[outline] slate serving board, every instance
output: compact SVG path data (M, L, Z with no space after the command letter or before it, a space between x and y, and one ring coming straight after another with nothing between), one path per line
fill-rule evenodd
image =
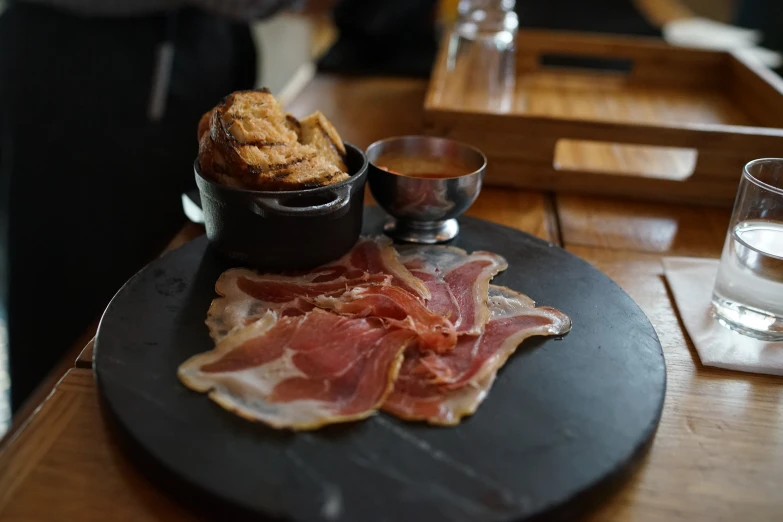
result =
M559 308L573 318L573 330L562 339L529 339L507 363L479 412L454 429L400 421L383 413L361 422L304 433L281 432L235 417L202 395L183 387L175 376L178 365L190 356L213 347L204 322L217 277L228 266L213 256L204 237L160 258L131 279L115 297L103 317L96 340L95 370L104 408L121 442L154 481L207 517L234 518L367 522L396 521L511 521L576 517L605 498L644 452L659 422L667 378L662 350L655 331L641 310L616 284L587 263L557 247L519 231L477 219L462 218L461 233L453 244L469 251L488 250L504 255L511 266L493 282L527 293L539 303ZM364 231L377 234L384 219L379 209L366 209Z

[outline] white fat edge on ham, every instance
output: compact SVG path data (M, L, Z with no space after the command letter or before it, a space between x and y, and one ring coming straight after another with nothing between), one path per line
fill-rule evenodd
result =
M501 287L496 285L490 285L488 291L488 302L491 317L500 317L513 315L523 309L528 308L532 308L536 306L535 301L528 296L514 291L505 287Z
M297 352L289 348L284 351L283 355L265 364L234 371L218 372L205 372L201 370L204 366L222 359L226 354L250 340L266 334L279 320L276 313L269 311L260 319L243 328L236 329L212 350L191 357L178 368L178 377L183 384L197 392L208 393L208 397L225 409L248 420L259 421L278 429L311 430L330 424L360 420L373 415L391 390L394 381L402 363L405 344L399 345L398 354L388 370L386 388L376 404L364 411L349 415L339 414L331 402L311 399L286 402L270 402L266 400L278 384L288 379L308 376L295 366L292 358ZM330 383L325 378L324 385L327 389ZM343 369L343 373L349 369L350 365ZM384 342L384 336L377 343Z
M237 283L240 278L257 276L255 272L245 269L232 269L221 274L216 284L216 291L220 297L214 298L208 311L206 322L211 337L216 344L237 329L244 327L247 321L259 318L272 308L269 304L255 299L239 289Z
M286 379L305 376L292 362L293 352L287 349L282 356L262 366L222 373L208 373L201 371L202 367L221 359L226 353L252 339L263 335L277 323L276 313L267 312L263 317L244 328L238 329L228 336L211 351L194 356L181 365L178 370L179 379L188 387L202 393L208 392L208 397L224 408L250 420L259 420L277 427L283 427L278 419L283 418L286 423L306 423L323 408L318 401L298 401L292 404L278 404L266 402L261 398L270 395L276 385Z
M261 277L258 273L245 269L231 269L221 275L216 285L216 291L219 295L212 302L208 311L206 321L211 337L216 344L220 342L231 333L246 326L253 321L257 320L270 311L276 312L292 306L295 300L278 303L267 302L253 297L240 289L237 282L240 278L247 278L251 280ZM309 282L293 279L289 276L269 275L263 274L263 281L269 281L299 283ZM384 282L375 284L389 284L391 280L391 275ZM298 298L304 301L313 300L305 298ZM346 281L346 289L351 288Z
M323 309L332 310L338 306L342 302L356 300L367 294L370 287L366 286L364 287L355 287L338 296L329 296L323 295L313 298L313 303L318 307Z
M498 372L515 352L523 341L534 336L559 336L567 334L571 327L571 320L560 312L551 308L538 308L530 297L507 288L489 284L489 303L492 319L500 319L522 315L540 315L552 319L550 323L539 329L529 329L521 330L507 338L490 358L485 361L481 368L468 383L461 387L447 392L441 406L442 421L438 419L432 423L440 425L457 425L463 417L474 414L480 405L489 394Z
M394 246L392 240L386 236L377 236L370 239L382 245L382 257L384 261L384 266L388 267L388 273L400 279L412 289L414 294L421 300L425 301L431 298L430 292L426 285L416 277L405 267L399 252Z
M317 269L301 275L262 274L248 269L237 268L228 270L221 275L216 283L215 290L218 295L212 302L207 315L206 323L214 342L218 343L233 331L244 327L250 322L259 318L268 310L279 310L289 306L290 302L280 303L270 303L254 298L239 288L237 283L240 278L273 282L282 282L298 284L312 284L314 279L322 276L324 272ZM392 278L396 277L408 285L421 300L430 299L430 294L425 284L411 273L400 260L399 254L387 236L360 238L358 245L370 241L378 245L385 272L389 276L385 284L389 284ZM324 266L350 266L350 257L353 250L336 261ZM346 291L356 287L351 287L349 283L356 282L340 276L333 282L346 281Z
M475 310L474 316L470 318L460 317L452 321L460 334L478 335L482 332L486 323L490 319L490 314L487 299L490 281L499 273L508 268L508 262L501 256L492 252L478 251L468 254L465 250L454 247L434 246L406 246L397 247L402 264L406 265L417 260L421 261L424 266L420 269L413 269L414 272L421 270L437 278L440 282L445 283L445 278L448 273L468 263L476 261L488 261L488 266L484 268L470 286L470 292ZM472 324L470 328L460 327L467 320ZM451 287L450 290L451 297L456 304L456 298Z
M476 374L468 382L449 390L447 385L442 387L443 393L438 395L438 412L436 416L424 418L408 415L399 415L403 418L410 420L426 420L429 424L451 426L459 424L462 418L474 414L487 396L499 371L523 341L530 337L543 335L550 336L558 336L567 334L571 327L571 321L567 316L554 309L546 307L537 308L534 301L527 296L504 287L489 284L488 299L492 320L498 320L518 316L541 315L552 320L540 329L523 329L507 337L492 356L487 359Z
M536 307L535 302L529 297L505 287L490 285L489 292L489 300L492 319L500 319L522 315L528 317L534 315L548 318L550 322L539 328L521 330L507 338L493 356L486 361L470 382L473 386L481 382L485 382L487 377L491 375L490 386L494 377L523 341L530 337L537 336L561 336L567 334L571 328L570 318L558 310L548 307Z

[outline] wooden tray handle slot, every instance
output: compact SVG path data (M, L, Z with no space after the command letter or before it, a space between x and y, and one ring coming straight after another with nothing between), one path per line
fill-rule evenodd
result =
M631 74L635 66L634 60L625 58L615 58L576 53L543 53L538 56L538 64L537 68L542 70L551 69L555 70L568 69L573 69L589 71L591 73L603 73L629 75Z
M556 143L554 150L553 168L557 170L565 170L573 172L590 172L618 176L638 176L679 181L686 180L692 176L697 165L698 151L692 148L669 147L582 140L559 139ZM607 170L607 165L613 167Z
M664 42L653 39L616 36L531 31L520 31L517 41L517 73L522 74L554 67L588 70L594 74L598 71L625 74L631 82L646 85L663 85L676 88L710 87L716 85L723 78L728 64L726 55L698 49L678 48L676 52L672 52L672 47Z

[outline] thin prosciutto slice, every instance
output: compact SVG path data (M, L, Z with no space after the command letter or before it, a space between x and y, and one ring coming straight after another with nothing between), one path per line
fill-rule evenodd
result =
M358 287L335 298L329 297L316 298L314 301L317 306L335 311L339 313L360 317L377 317L394 326L407 329L415 333L418 339L417 346L421 349L444 353L454 348L457 341L457 335L451 321L432 311L409 292L394 286L369 286Z
M398 248L401 262L412 274L426 285L430 295L426 305L431 311L451 321L457 334L480 334L490 315L486 302L490 280L508 266L504 258L494 253L478 251L470 254L458 248L438 246L409 246Z
M422 301L430 298L429 290L421 280L413 276L399 261L398 254L387 237L361 239L350 252L335 262L304 273L293 275L260 274L247 269L233 269L222 274L216 284L215 291L221 296L213 301L206 320L211 336L217 344L234 329L246 326L263 316L268 311L275 311L284 316L296 315L312 309L312 300L320 296L335 297L357 287L373 285L392 285L406 291Z
M390 391L401 364L403 351L416 335L409 331L385 327L376 319L346 317L316 309L302 315L279 318L272 311L248 326L234 331L211 351L194 356L179 367L178 376L185 385L198 392L208 392L211 399L226 409L248 419L263 422L273 427L300 430L314 429L328 424L344 422L366 418L377 410Z
M473 414L487 395L498 371L524 340L532 336L544 336L563 335L569 331L571 324L569 318L557 310L547 307L536 307L528 297L503 287L491 286L489 296L489 308L492 315L481 335L461 335L453 351L443 354L426 353L411 346L405 353L405 360L395 383L393 391L383 404L382 409L406 420L423 420L435 425L457 425L462 417Z

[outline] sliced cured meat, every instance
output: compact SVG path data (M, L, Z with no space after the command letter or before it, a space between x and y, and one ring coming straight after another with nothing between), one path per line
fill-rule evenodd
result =
M416 332L418 339L417 344L420 349L443 353L454 348L457 340L457 335L453 326L449 320L432 311L409 292L395 286L367 286L358 287L337 297L321 297L313 300L317 306L345 314L361 317L374 317L382 319L388 324Z
M350 252L335 262L306 272L293 275L261 274L245 269L233 269L222 274L216 284L216 292L221 296L213 301L206 320L211 336L215 342L219 342L235 328L245 326L258 319L270 310L278 312L282 315L295 315L297 310L304 312L313 307L306 302L320 296L338 296L356 287L370 285L392 285L403 289L422 300L430 299L428 287L408 271L400 262L396 251L387 237L361 239Z
M390 276L379 274L363 274L359 277L349 279L341 277L331 281L320 281L316 282L306 279L317 279L321 276L309 274L302 279L287 278L277 275L264 275L245 269L232 269L223 273L216 284L216 292L222 296L214 299L208 312L206 323L215 342L219 342L235 328L245 326L260 318L268 311L278 312L281 316L298 314L312 309L311 300L319 296L340 295L348 289L366 285L379 285L390 284Z
M490 286L489 305L491 317L481 335L462 335L454 349L446 354L425 353L412 346L406 350L404 362L394 386L394 390L383 404L383 409L401 418L411 420L425 420L431 424L456 425L464 416L473 414L487 395L498 371L524 340L532 336L564 335L570 328L570 319L558 310L547 307L536 307L528 297L503 287Z
M178 372L180 380L193 390L209 393L209 397L223 407L247 419L260 421L274 427L301 430L314 429L324 425L365 418L375 412L389 392L401 364L403 351L415 336L410 331L385 327L376 319L341 316L315 308L304 315L279 318L271 311L248 326L235 330L211 351L193 357L181 365Z
M215 402L245 418L261 421L277 428L314 429L327 424L365 418L380 407L401 418L443 425L456 425L462 417L474 413L488 393L499 370L523 340L535 335L564 335L570 328L570 319L555 309L536 306L531 299L508 289L489 285L491 278L508 266L502 257L488 252L467 253L457 248L409 246L395 249L387 238L362 239L353 250L334 263L302 273L281 275L261 274L242 269L229 270L221 276L215 287L220 297L213 301L207 320L216 348L187 360L179 369L179 377L189 388L208 393Z
M452 322L458 334L480 334L489 317L486 299L488 294L489 281L498 273L506 269L508 265L504 258L494 253L478 251L470 254L458 248L437 246L424 247L418 246L398 247L400 254L400 260L410 272L427 286L431 296L426 305L431 311L448 319Z
M409 272L400 261L398 252L392 245L392 241L384 236L374 238L362 239L348 255L352 267L363 271L368 274L386 274L391 276L391 284L407 291L425 301L430 298L430 293L425 284Z

